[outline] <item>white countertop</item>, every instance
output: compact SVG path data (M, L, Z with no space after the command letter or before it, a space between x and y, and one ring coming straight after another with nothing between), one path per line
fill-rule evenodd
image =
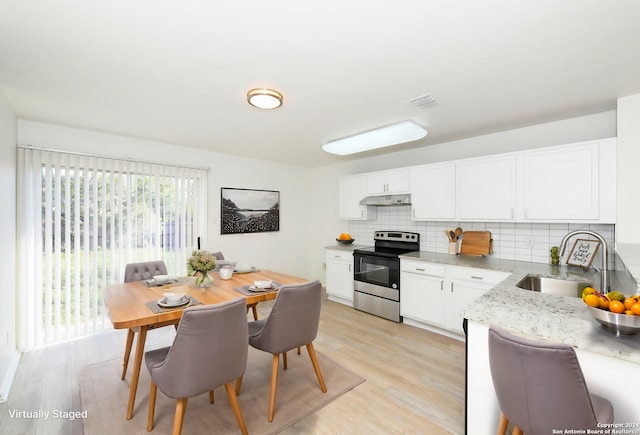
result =
M504 328L535 338L565 343L584 350L640 364L640 335L616 337L600 325L589 313L588 308L580 298L562 297L520 289L514 286L521 278L530 273L552 276L575 280L587 280L597 285L600 279L600 273L592 269L585 274L581 268L562 266L551 266L546 264L494 259L490 257L465 257L421 251L400 256L400 258L435 263L496 270L508 272L512 274L481 297L471 306L466 309L464 314L465 318L481 323ZM625 272L611 271L611 288L619 290L628 295L637 292L637 284ZM640 273L640 248L638 248L638 269ZM625 262L626 267L631 271L631 267Z

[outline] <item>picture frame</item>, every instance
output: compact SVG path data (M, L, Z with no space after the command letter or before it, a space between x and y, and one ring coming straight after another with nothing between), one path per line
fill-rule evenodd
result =
M221 191L221 235L230 234L253 233L279 231L279 217L280 191L223 187Z
M577 239L566 261L566 265L578 266L586 268L590 267L597 252L600 246L600 241L596 240Z

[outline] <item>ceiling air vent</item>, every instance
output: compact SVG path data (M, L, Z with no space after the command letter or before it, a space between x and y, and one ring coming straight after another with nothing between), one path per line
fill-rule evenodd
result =
M438 102L431 94L427 94L408 100L407 103L417 108L426 108L438 104Z

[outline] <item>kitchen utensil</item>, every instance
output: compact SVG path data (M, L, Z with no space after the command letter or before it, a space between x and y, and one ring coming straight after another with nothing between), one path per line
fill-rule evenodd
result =
M461 227L457 227L455 230L455 240L457 241L463 233L463 231Z
M451 230L449 232L449 237L452 242L456 240L455 237L456 237L455 235L455 231Z
M491 231L465 231L462 240L460 255L465 255L478 256L491 254L492 249Z

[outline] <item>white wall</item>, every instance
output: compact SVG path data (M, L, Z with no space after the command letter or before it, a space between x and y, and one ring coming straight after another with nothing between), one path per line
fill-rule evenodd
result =
M209 223L207 236L202 248L214 251L222 251L227 259L253 265L260 268L276 270L303 277L310 275L309 246L308 241L310 214L310 178L306 168L234 156L168 144L82 130L22 120L18 120L18 143L23 145L137 160L211 168L208 179ZM220 191L221 187L253 188L280 191L280 231L274 232L236 235L220 235Z
M455 141L409 150L356 160L320 168L315 171L313 182L315 196L319 200L314 202L314 229L312 259L313 263L312 276L324 279L323 247L330 245L336 245L335 238L340 232L350 232L350 221L338 220L338 176L459 159L464 158L551 146L616 136L616 111L609 111L592 115L538 125ZM356 242L371 243L372 240L356 240Z
M616 233L617 243L640 243L640 226L638 222L638 215L640 211L638 192L640 185L640 172L637 167L640 160L640 94L618 99L618 180L624 180L624 182L618 182L617 191L618 202L617 213Z
M16 252L16 228L15 209L14 205L16 200L15 190L16 184L15 166L16 158L16 119L10 108L4 96L0 91L0 186L2 186L0 199L3 206L0 210L0 228L2 228L2 243L0 243L0 275L2 279L0 289L0 297L3 301L0 305L0 402L5 400L18 363L18 356L15 343L15 310L16 296L15 292L16 274L15 256Z

